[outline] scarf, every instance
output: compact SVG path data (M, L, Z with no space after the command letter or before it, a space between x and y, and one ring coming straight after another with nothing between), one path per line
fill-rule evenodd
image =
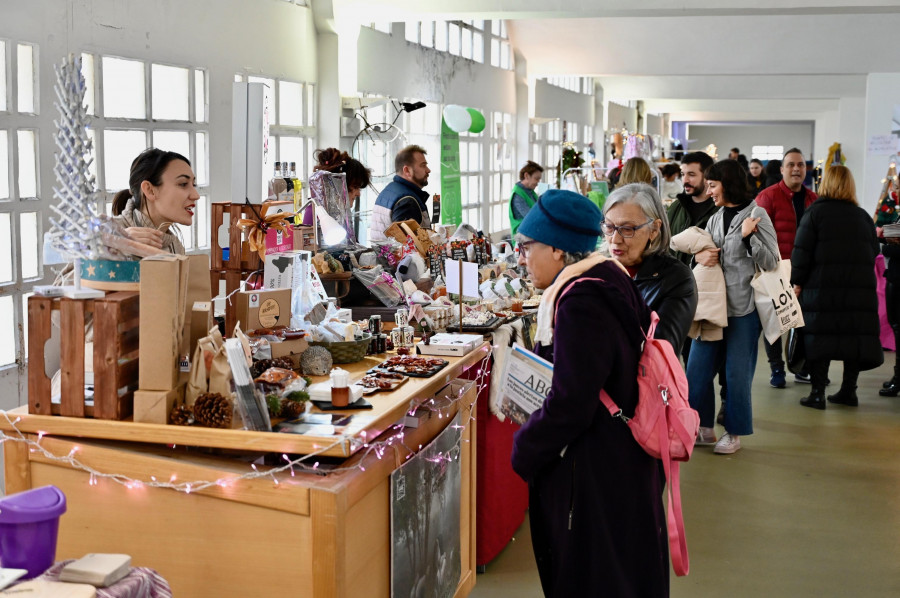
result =
M538 308L537 331L534 339L535 343L539 342L544 346L552 344L555 312L557 297L569 281L580 276L595 266L606 261L612 261L627 274L627 270L616 260L604 256L599 253L595 253L587 258L563 268L552 285L545 290Z

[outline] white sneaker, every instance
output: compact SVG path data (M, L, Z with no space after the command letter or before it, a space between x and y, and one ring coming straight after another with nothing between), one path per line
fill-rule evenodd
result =
M736 452L741 448L739 436L733 435L726 432L715 445L713 451L716 454L732 454Z
M705 427L700 427L697 438L695 442L696 445L704 446L716 444L716 437L715 432L713 428Z

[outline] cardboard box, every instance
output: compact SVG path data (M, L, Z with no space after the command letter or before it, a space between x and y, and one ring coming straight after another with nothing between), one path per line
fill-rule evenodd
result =
M392 238L404 245L407 243L407 237L411 237L417 250L423 257L427 255L428 251L433 244L428 234L428 229L421 228L419 224L414 220L408 220L394 223L384 231L385 236Z
M296 292L302 287L311 263L312 255L309 251L297 251L293 250L274 254L267 255L265 260L263 285L265 289L277 289L284 288L291 289Z
M171 390L164 391L136 390L134 394L134 414L133 421L139 423L169 424L169 415L175 406L183 404L184 400L185 385L181 384Z
M290 289L274 289L269 290L241 291L236 296L236 317L241 326L242 330L248 331L263 328L272 328L276 326L289 326L291 318L291 301L292 293Z
M179 374L179 365L182 355L186 308L186 299L188 292L189 262L187 256L166 255L141 259L140 305L139 364L139 388L143 390L170 391L177 386Z
M300 360L302 353L306 351L309 346L306 339L295 339L293 340L284 340L279 343L270 343L272 358L289 357L292 361L296 370L300 367Z
M462 356L468 354L483 342L483 336L475 334L463 334L439 333L431 337L430 344L426 345L422 341L416 344L418 354L444 356Z
M265 251L266 255L293 250L293 230L290 225L286 225L282 230L278 230L271 228L266 230L265 245Z

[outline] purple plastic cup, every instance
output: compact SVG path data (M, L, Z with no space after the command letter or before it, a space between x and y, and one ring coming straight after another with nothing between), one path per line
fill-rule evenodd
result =
M26 579L39 576L54 564L56 553L59 519L66 510L66 499L61 490L51 485L11 495L0 500L0 563L5 568L27 569Z

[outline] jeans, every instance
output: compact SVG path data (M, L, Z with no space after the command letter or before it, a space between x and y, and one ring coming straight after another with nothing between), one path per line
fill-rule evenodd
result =
M728 325L723 331L724 338L720 341L693 340L687 370L690 405L700 414L700 426L713 427L715 419L715 405L713 381L720 364L724 363L725 376L728 391L725 412L725 429L732 435L742 436L753 434L751 398L751 385L757 361L758 343L761 327L757 312L752 312L744 316L728 318Z

